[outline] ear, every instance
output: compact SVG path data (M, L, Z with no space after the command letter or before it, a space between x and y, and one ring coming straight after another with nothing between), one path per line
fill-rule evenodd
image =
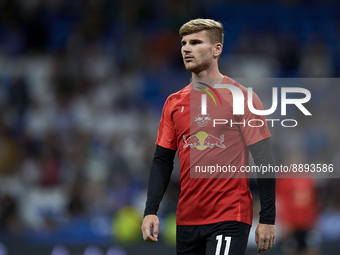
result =
M223 47L221 43L216 43L213 50L213 56L215 57L219 57L221 55Z

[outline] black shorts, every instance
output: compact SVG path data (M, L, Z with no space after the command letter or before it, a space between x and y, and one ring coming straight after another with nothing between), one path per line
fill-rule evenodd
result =
M176 246L177 255L244 255L246 250L250 230L251 226L242 222L232 221L225 221L225 222L203 225L195 225L189 226L177 225Z

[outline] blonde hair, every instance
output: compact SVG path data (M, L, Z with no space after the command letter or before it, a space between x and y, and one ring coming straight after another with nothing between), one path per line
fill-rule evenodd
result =
M182 37L190 34L204 30L208 30L208 35L211 42L212 43L221 43L223 46L224 36L223 31L223 27L222 23L211 19L193 19L195 20L191 20L183 25L182 26L179 31L179 35Z

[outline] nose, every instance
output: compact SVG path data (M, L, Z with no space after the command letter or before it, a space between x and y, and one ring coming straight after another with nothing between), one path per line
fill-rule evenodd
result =
M188 44L182 46L182 50L184 53L188 53L192 51L191 50L189 46L188 45Z

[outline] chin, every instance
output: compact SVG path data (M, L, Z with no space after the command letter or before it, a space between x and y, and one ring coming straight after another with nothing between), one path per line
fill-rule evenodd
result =
M199 66L195 65L186 64L185 66L186 70L187 70L191 72L199 72L200 70Z

